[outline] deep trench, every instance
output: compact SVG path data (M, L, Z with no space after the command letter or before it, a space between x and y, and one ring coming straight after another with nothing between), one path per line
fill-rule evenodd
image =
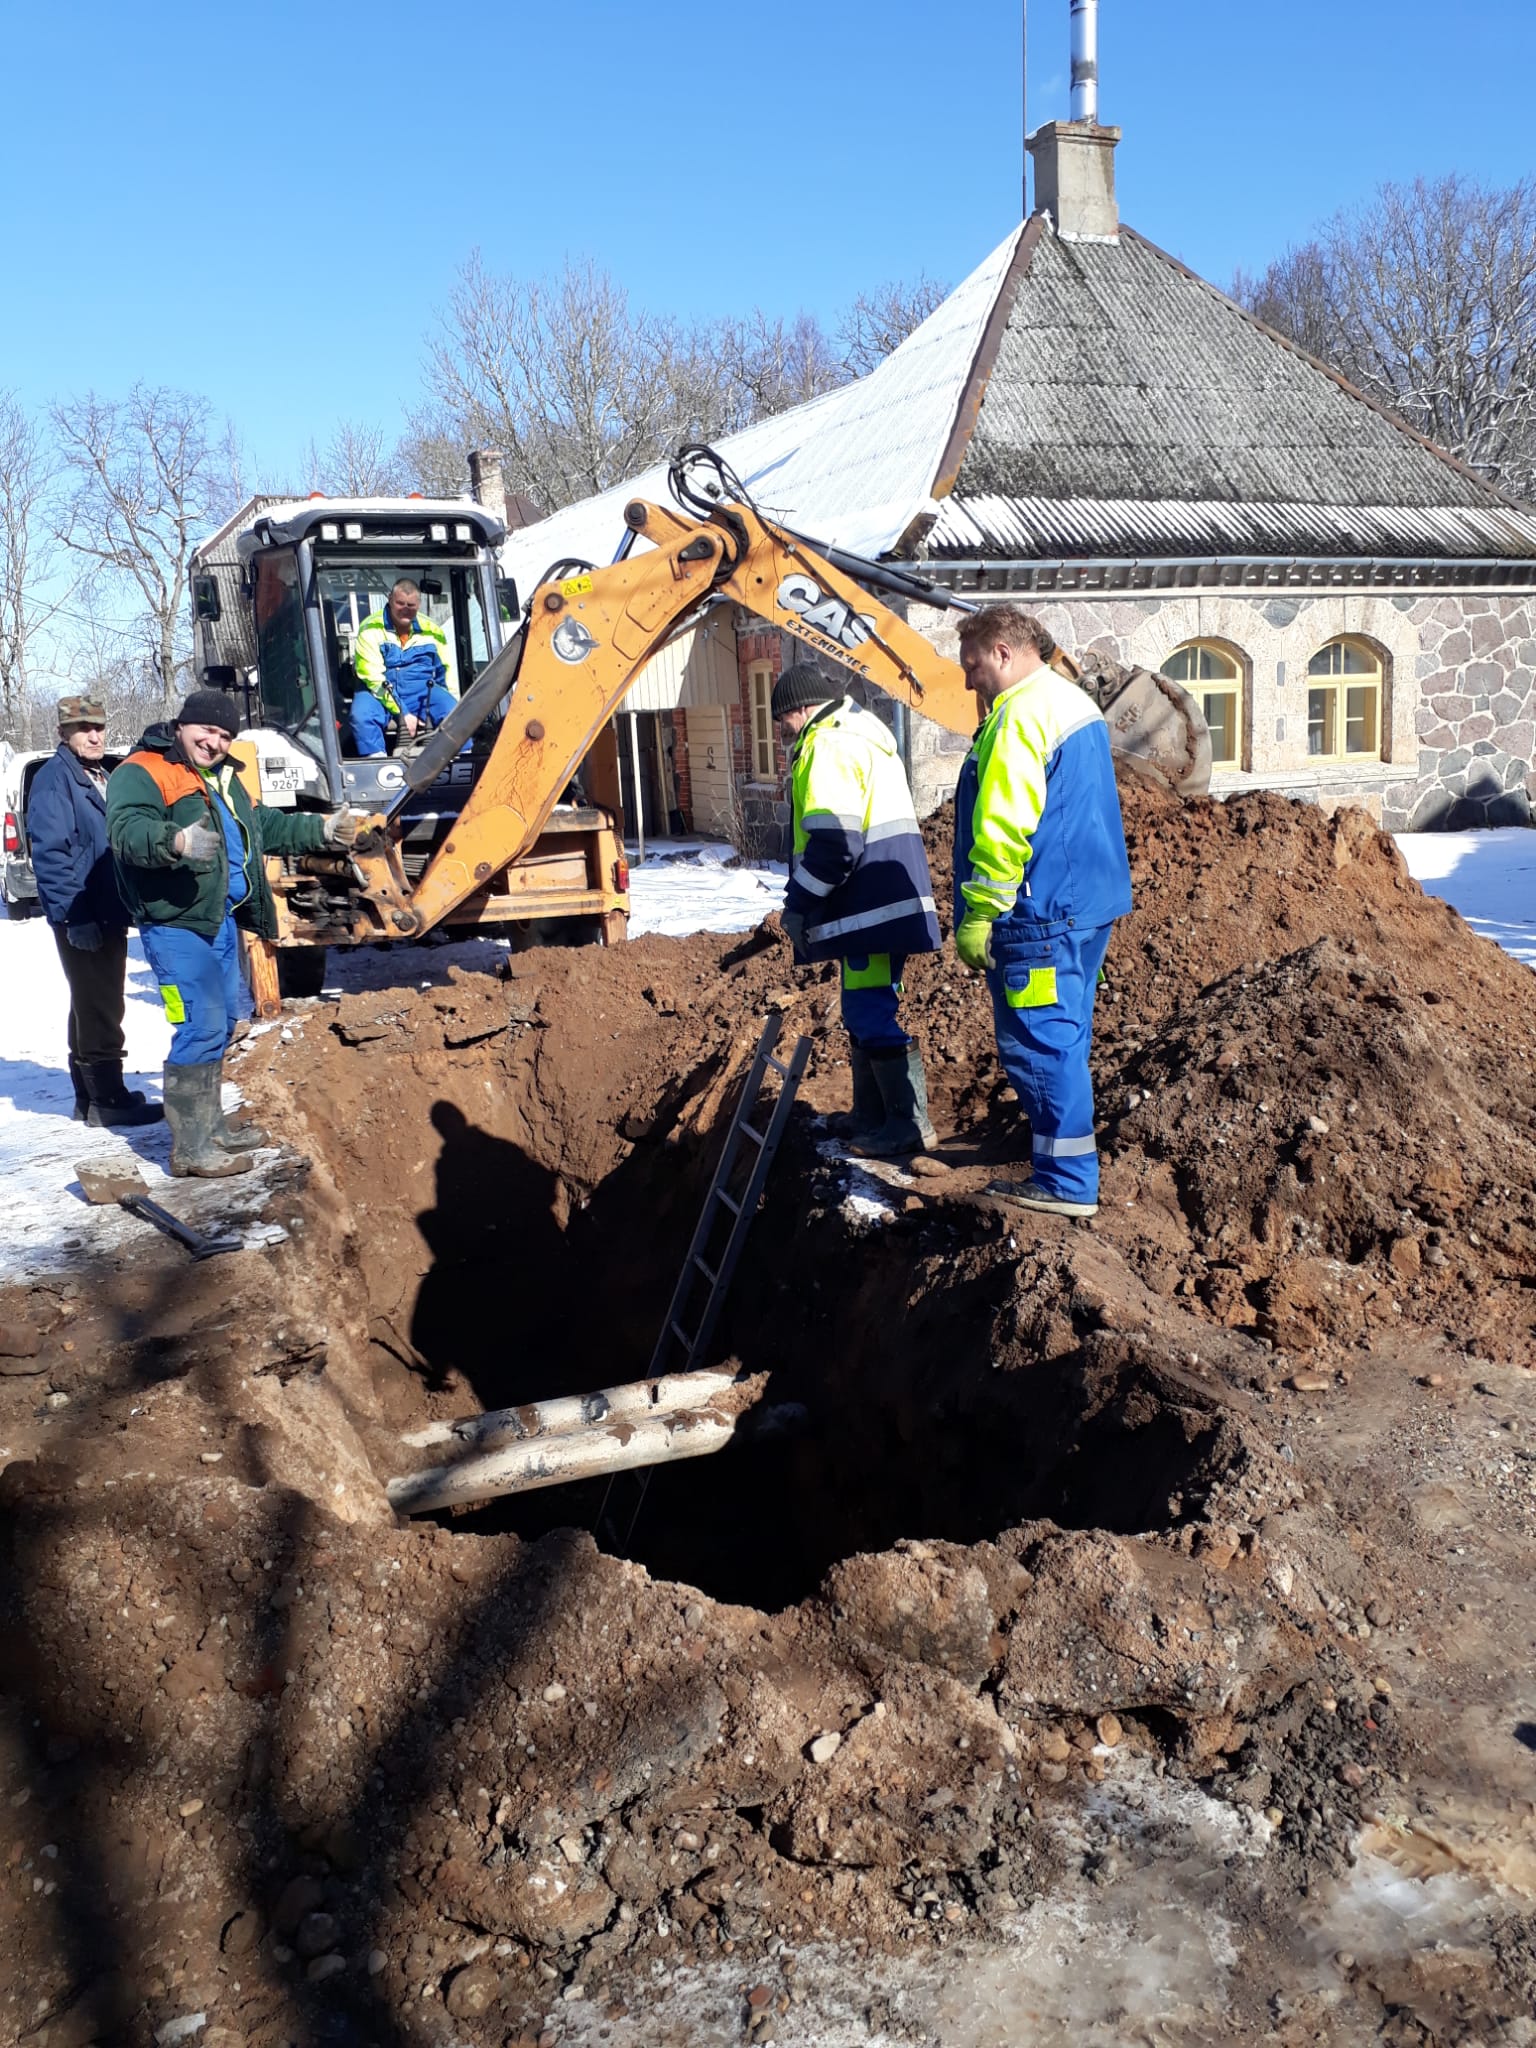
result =
M830 1200L817 1119L798 1105L703 1365L729 1360L770 1378L762 1401L721 1453L618 1476L506 1497L443 1518L460 1533L588 1528L604 1548L719 1599L775 1611L813 1594L834 1562L908 1538L973 1543L1032 1519L1131 1533L1167 1526L1200 1473L1210 1441L1137 1391L1135 1372L1095 1373L1083 1355L995 1359L1017 1271L988 1225L941 1215L856 1232ZM640 1142L581 1202L562 1202L559 1171L438 1102L430 1113L439 1143L436 1206L420 1223L434 1258L420 1278L410 1333L426 1387L456 1369L485 1410L644 1378L713 1169L721 1131L689 1145Z

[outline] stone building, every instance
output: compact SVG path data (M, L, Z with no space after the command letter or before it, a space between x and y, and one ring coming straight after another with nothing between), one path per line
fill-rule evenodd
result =
M910 560L972 602L1007 596L1039 614L1062 644L1175 675L1201 699L1213 731L1216 794L1263 786L1330 805L1359 802L1391 830L1531 823L1536 692L1536 514L1425 440L1119 221L1114 202L1115 128L1053 122L1032 137L1038 208L880 367L856 384L732 437L722 450L767 511L803 531L862 553ZM741 616L735 677L716 680L710 759L731 758L730 829L757 850L772 850L783 820L782 761L765 720L766 692L791 647ZM542 554L611 559L627 497L665 493L659 472L557 515L535 531ZM915 717L902 722L920 810L950 794L966 742ZM673 710L680 795L702 711ZM927 611L912 619L940 648L953 653L954 613Z

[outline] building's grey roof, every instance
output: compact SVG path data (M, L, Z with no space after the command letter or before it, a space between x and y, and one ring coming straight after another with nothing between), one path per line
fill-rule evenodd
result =
M1466 467L1450 459L1133 231L1122 228L1118 244L1062 242L1039 217L1031 222L999 301L990 361L977 362L974 424L926 552L950 559L1198 554L1439 557L1536 556L1536 519Z
M1422 507L1371 504L1345 507L1319 502L1234 503L1221 500L1113 499L957 495L945 500L924 549L931 558L945 561L1118 559L1208 556L1442 561L1525 559L1536 557L1536 518L1505 507Z

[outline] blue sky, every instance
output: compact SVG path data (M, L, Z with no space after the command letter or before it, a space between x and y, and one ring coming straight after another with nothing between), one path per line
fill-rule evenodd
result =
M0 380L32 404L89 387L113 394L140 378L202 391L235 422L263 483L295 478L302 447L346 417L398 427L421 394L424 337L461 261L478 245L488 266L536 274L589 255L650 308L686 316L810 309L831 325L856 292L895 277L964 275L1020 217L1019 0L921 7L903 0L690 9L605 0L566 12L516 3L471 11L277 1L243 8L60 0L17 10L7 29L9 92L0 155L10 227ZM1536 73L1536 7L1528 0L1486 0L1477 14L1417 0L1289 0L1283 10L1218 0L1103 0L1100 25L1101 117L1124 127L1118 168L1123 217L1217 283L1262 264L1335 208L1361 200L1379 181L1458 170L1498 184L1530 170L1527 122L1494 88ZM1067 116L1067 0L1032 0L1029 120Z

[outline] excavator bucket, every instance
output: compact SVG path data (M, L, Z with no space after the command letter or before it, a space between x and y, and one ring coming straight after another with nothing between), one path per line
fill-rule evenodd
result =
M1080 658L1077 681L1102 709L1110 730L1112 751L1137 772L1161 781L1185 798L1205 796L1209 793L1212 759L1209 730L1199 706L1186 690L1168 677L1089 653Z

